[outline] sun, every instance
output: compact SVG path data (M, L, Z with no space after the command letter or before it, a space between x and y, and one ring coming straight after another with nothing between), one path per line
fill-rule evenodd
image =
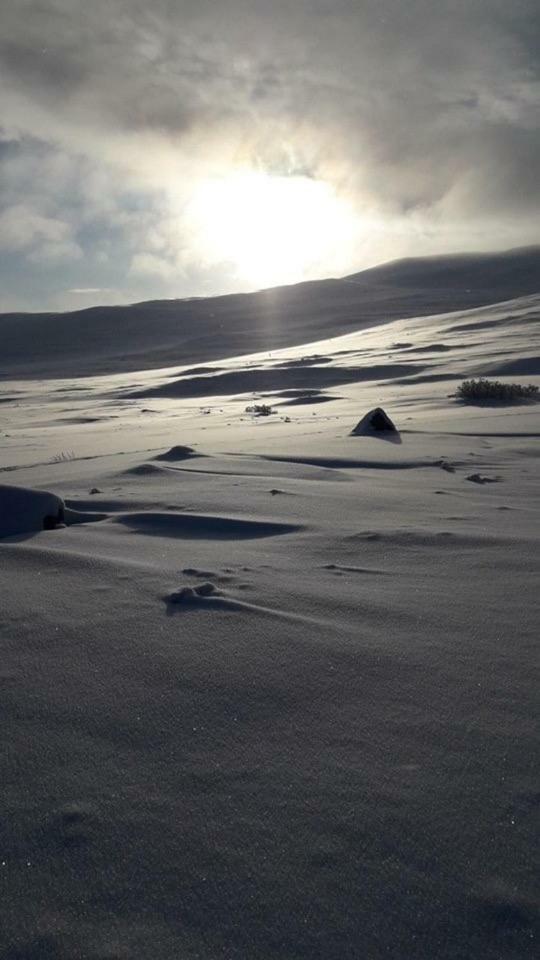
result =
M358 222L354 212L329 183L306 176L284 176L243 169L224 176L201 181L195 189L188 205L187 218L192 235L192 244L207 263L230 263L237 279L252 287L290 283L329 273L338 262L346 262L358 232Z

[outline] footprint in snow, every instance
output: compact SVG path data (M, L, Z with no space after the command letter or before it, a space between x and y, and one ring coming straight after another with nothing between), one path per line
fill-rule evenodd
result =
M175 604L191 605L198 604L206 599L210 597L220 596L218 589L213 583L208 581L194 587L188 586L184 586L164 598L165 602L169 604Z

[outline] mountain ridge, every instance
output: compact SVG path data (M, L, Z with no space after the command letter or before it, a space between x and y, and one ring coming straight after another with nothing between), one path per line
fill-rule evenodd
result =
M264 350L274 350L377 325L394 319L437 314L500 302L540 291L540 245L487 254L461 254L394 260L345 277L309 281L247 293L234 293L205 298L143 301L129 305L95 306L69 312L9 313L0 315L0 376L6 378L88 376L196 363Z

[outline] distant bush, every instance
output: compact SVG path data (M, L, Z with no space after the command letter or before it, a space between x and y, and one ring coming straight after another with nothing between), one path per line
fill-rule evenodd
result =
M485 401L495 403L518 403L533 402L538 399L539 388L531 384L527 385L515 383L508 384L484 378L465 380L457 389L456 396L465 402L478 402Z
M246 412L252 413L258 416L269 416L274 412L271 406L264 404L252 404L245 408Z

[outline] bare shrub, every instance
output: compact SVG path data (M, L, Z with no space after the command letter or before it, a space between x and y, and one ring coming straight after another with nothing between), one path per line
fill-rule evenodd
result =
M512 404L538 401L539 388L531 384L526 385L515 383L504 383L500 381L478 378L464 381L457 389L456 394L457 398L468 403L483 402Z
M271 406L264 404L253 404L246 407L245 410L246 412L255 414L257 416L269 416L274 412Z

